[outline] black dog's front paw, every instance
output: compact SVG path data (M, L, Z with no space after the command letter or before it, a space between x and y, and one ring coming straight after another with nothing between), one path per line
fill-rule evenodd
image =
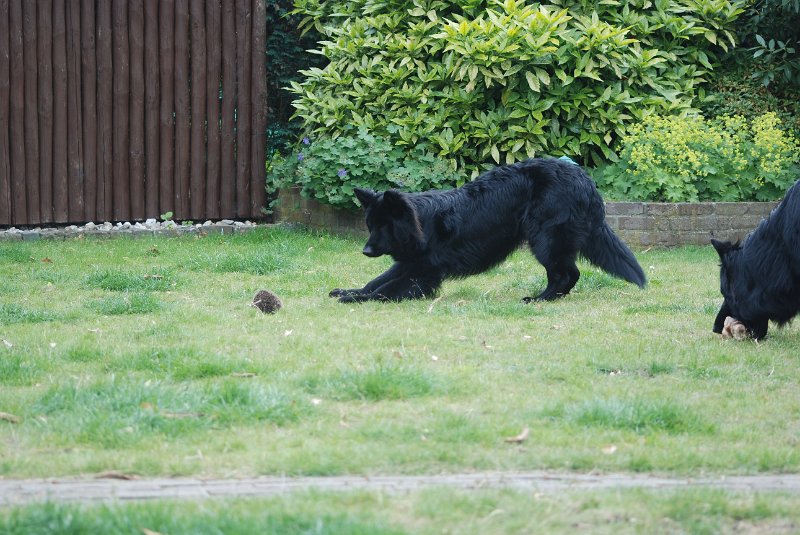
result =
M330 297L341 297L346 296L359 295L363 293L363 290L359 289L348 289L334 288L329 294Z

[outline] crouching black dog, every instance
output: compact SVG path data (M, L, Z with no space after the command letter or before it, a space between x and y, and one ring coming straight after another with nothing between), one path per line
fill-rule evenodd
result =
M783 326L800 312L800 180L788 190L785 197L767 218L763 220L742 244L726 241L710 240L720 257L720 288L724 300L713 326L713 332L722 333L726 317L730 316L744 324L751 336L756 340L764 338L768 331L769 319Z
M580 274L575 262L579 254L609 273L642 287L646 284L646 278L634 255L606 224L603 201L592 180L579 166L569 161L550 158L537 158L506 166L498 167L457 189L410 193L388 190L382 193L357 188L355 192L364 209L370 235L362 252L369 257L390 255L395 261L389 270L359 289L334 289L329 294L344 303L377 300L393 301L429 297L436 293L445 278L460 277L481 273L502 262L525 240L546 270L548 285L537 297L526 297L524 301L556 299L569 293L579 279Z

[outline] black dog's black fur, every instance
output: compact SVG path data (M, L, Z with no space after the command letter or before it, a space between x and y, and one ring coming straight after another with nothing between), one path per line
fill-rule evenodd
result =
M791 187L782 201L741 244L724 241L711 240L721 259L720 287L724 300L713 326L713 332L722 333L725 317L730 316L742 322L754 339L762 339L767 335L769 319L783 326L800 312L800 181Z
M527 241L533 254L546 269L548 285L537 297L524 300L551 300L568 294L578 280L580 274L575 262L579 254L609 273L643 287L646 283L645 275L632 253L606 224L603 201L592 180L579 166L567 161L548 158L529 160L512 165L498 167L457 189L410 193L388 190L382 193L359 189L355 192L364 209L370 235L362 253L373 258L388 253L395 261L391 268L360 289L335 289L329 293L343 302L356 302L372 300L397 300L429 297L435 294L445 278L467 276L483 272L503 261L523 242Z

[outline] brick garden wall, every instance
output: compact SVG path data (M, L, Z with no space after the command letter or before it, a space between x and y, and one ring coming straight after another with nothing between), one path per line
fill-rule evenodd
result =
M706 245L712 237L719 239L738 240L744 238L776 206L778 202L751 202L735 203L729 202L711 203L653 203L631 202L608 202L606 206L606 217L609 224L624 241L634 247L693 245Z
M733 240L742 239L776 206L778 202L758 203L671 203L607 202L606 207L607 221L614 231L629 245L635 248L643 248L655 246L706 245L712 237ZM302 224L311 228L326 230L335 234L367 234L362 213L339 210L300 196L298 189L281 190L276 208L276 220Z

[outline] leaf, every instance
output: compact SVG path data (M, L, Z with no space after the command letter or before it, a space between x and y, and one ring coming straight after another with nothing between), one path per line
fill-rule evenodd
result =
M528 70L525 74L526 80L530 88L537 93L540 92L540 87L539 78L533 73Z
M0 421L5 421L13 424L17 424L21 422L21 420L19 417L9 413L4 412L0 412Z
M96 479L109 479L130 480L134 480L138 479L138 476L131 474L129 474L114 470L107 470L109 471L100 472L93 477Z
M499 150L496 145L492 145L490 152L492 157L494 161L498 164L500 163L500 155Z
M195 412L174 412L162 411L161 415L169 419L180 419L199 418L203 416L203 413Z
M505 442L510 443L515 443L519 444L527 440L529 436L530 431L529 427L525 427L517 436L505 438Z

